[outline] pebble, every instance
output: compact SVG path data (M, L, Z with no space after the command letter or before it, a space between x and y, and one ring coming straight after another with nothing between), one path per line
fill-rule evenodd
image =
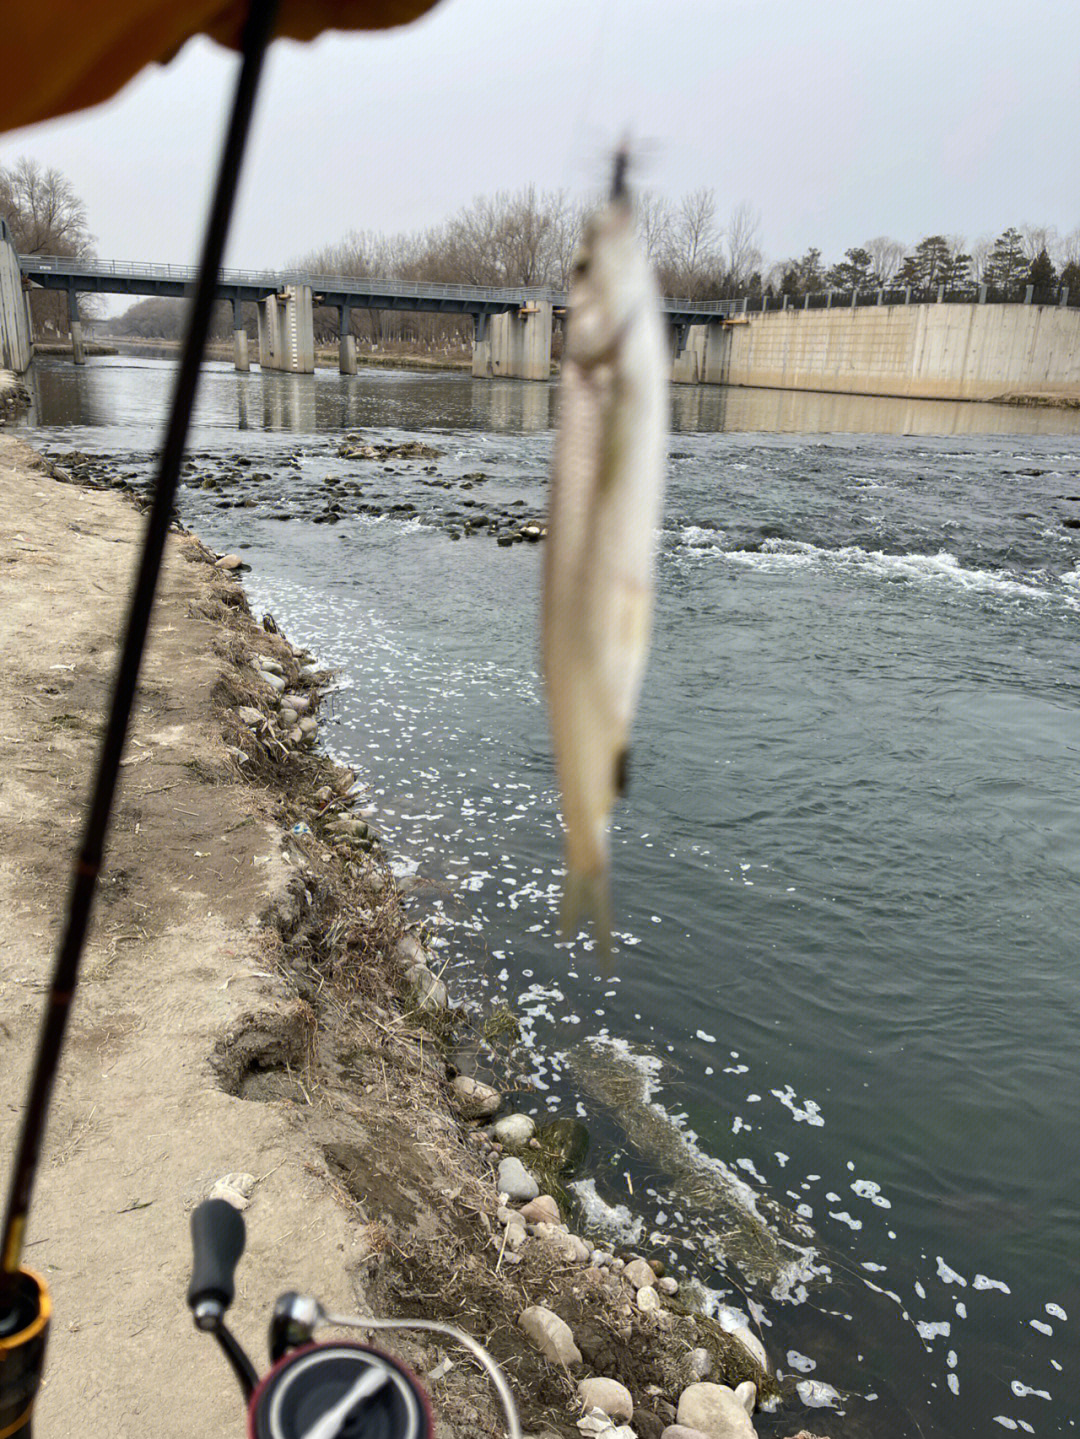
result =
M413 933L405 933L398 940L394 948L393 954L395 959L404 966L419 964L426 965L428 958L427 952Z
M315 718L308 716L304 716L299 719L299 729L304 736L310 738L316 734L318 726L318 722Z
M609 1252L597 1249L592 1252L592 1264L601 1269L612 1266L614 1256Z
M691 1350L687 1357L686 1364L686 1370L691 1382L700 1382L708 1379L713 1370L713 1361L709 1350L703 1347L698 1347Z
M288 693L283 696L282 705L287 705L299 714L305 714L310 710L311 702L308 696L300 694Z
M466 1118L480 1118L496 1113L502 1102L500 1094L493 1088L468 1076L460 1075L452 1081L451 1086L458 1109Z
M659 1295L654 1286L643 1286L637 1291L636 1300L638 1308L643 1312L651 1312L659 1310L661 1306Z
M670 1296L677 1294L679 1287L678 1281L671 1277L662 1277L657 1280L657 1287L664 1293Z
M289 707L283 706L280 711L280 716L282 723L291 728L297 724L299 717L296 711Z
M238 716L243 724L253 728L260 726L265 718L260 710L251 706L240 706L238 710Z
M681 1424L677 1424L666 1427L662 1432L661 1439L710 1439L709 1435L698 1429L693 1429Z
M280 676L268 670L260 669L261 678L279 695L285 691L286 687L286 681Z
M493 1127L494 1138L505 1145L524 1147L533 1136L536 1127L534 1121L528 1116L516 1113L505 1116L497 1121Z
M520 1212L522 1218L525 1222L536 1224L540 1223L557 1224L561 1222L561 1215L557 1201L551 1195L541 1194L522 1205Z
M624 1272L625 1279L636 1289L653 1286L656 1284L656 1275L647 1262L641 1259L635 1259L626 1265Z
M525 1229L525 1221L519 1211L500 1204L496 1211L496 1216L500 1224L507 1226L511 1225Z
M580 1381L578 1385L578 1397L585 1411L597 1409L615 1421L630 1421L633 1416L633 1400L629 1391L624 1385L613 1379L601 1377L592 1377Z
M498 1182L500 1192L505 1194L513 1201L531 1201L539 1195L539 1186L536 1180L525 1168L519 1160L513 1157L508 1157L501 1160L498 1167Z
M677 1423L693 1430L699 1430L710 1439L755 1439L755 1432L750 1419L756 1399L756 1388L751 1381L743 1381L734 1391L723 1385L712 1383L698 1383L688 1386L680 1396L676 1415Z
M242 1211L249 1206L251 1195L257 1182L254 1175L244 1172L234 1172L224 1176L214 1184L208 1197L212 1199L224 1199L235 1208Z
M544 1229L543 1238L550 1248L572 1263L586 1263L590 1256L589 1247L580 1237L549 1226L537 1226L537 1233Z
M525 1226L516 1224L508 1224L506 1228L505 1243L506 1248L512 1251L517 1251L528 1241L528 1235Z
M544 1306L530 1306L521 1313L517 1324L543 1355L553 1362L569 1367L582 1364L582 1356L575 1343L571 1329L561 1318Z
M282 663L270 657L260 655L255 658L256 667L264 671L280 676L284 676L284 669Z

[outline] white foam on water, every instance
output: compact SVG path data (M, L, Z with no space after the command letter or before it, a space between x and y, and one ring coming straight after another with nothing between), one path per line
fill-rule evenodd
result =
M1004 1282L990 1278L981 1274L976 1274L972 1282L973 1289L980 1291L995 1289L1007 1294L1011 1293L1010 1289Z
M642 1216L634 1216L627 1206L620 1204L610 1204L599 1195L594 1180L590 1178L572 1182L568 1187L575 1195L580 1203L586 1224L604 1234L628 1244L639 1243L644 1230L644 1220Z
M788 1350L787 1355L787 1363L789 1368L798 1372L806 1374L812 1373L817 1368L816 1361L794 1350Z
M1067 1314L1063 1307L1055 1303L1051 1302L1045 1305L1045 1312L1050 1315L1062 1321L1067 1321Z
M840 1393L832 1386L820 1380L802 1380L796 1386L797 1391L804 1405L811 1408L837 1408L840 1401Z
M1004 572L964 567L953 553L944 550L931 554L892 554L882 551L869 551L860 546L823 547L804 541L769 539L764 542L760 551L734 550L724 551L726 558L766 572L790 570L815 565L829 565L842 571L861 573L880 580L946 586L965 592L994 594L1014 598L1047 599L1052 592L1044 585L1031 580L1020 580Z

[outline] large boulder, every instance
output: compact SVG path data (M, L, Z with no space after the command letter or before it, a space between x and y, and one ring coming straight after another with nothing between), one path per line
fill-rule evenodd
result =
M750 1419L756 1400L756 1386L750 1381L744 1381L733 1391L725 1385L706 1382L691 1384L680 1396L676 1417L677 1423L693 1430L698 1430L709 1439L755 1439L755 1431Z

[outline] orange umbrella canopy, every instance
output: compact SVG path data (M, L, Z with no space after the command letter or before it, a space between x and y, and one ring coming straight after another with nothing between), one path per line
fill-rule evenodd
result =
M87 107L109 98L148 63L168 61L192 35L206 34L226 45L237 47L248 7L245 0L51 0L12 0L3 6L3 41L0 45L0 132ZM431 9L437 0L282 0L274 33L302 40L312 39L324 30L375 30L406 24Z

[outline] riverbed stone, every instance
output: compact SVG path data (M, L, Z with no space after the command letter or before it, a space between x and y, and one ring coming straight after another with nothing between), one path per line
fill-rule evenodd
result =
M665 1275L657 1280L657 1288L663 1293L670 1296L677 1294L679 1287L678 1281L673 1278Z
M557 1254L571 1263L586 1263L590 1256L589 1247L581 1238L560 1228L549 1226L537 1226L537 1233L542 1235L545 1243Z
M706 1382L689 1385L680 1396L676 1415L677 1423L700 1431L710 1439L755 1439L755 1432L750 1418L756 1399L756 1388L751 1381L743 1381L734 1391L724 1385Z
M654 1286L656 1282L656 1274L644 1259L636 1259L628 1263L623 1271L624 1277L635 1289Z
M522 1218L525 1222L535 1224L543 1223L552 1224L559 1224L561 1220L561 1214L558 1203L551 1195L541 1194L521 1206L520 1213Z
M543 1355L553 1362L569 1367L575 1367L583 1362L569 1325L552 1311L544 1306L536 1305L525 1309L518 1318L518 1325Z
M702 1347L696 1347L690 1351L686 1358L686 1372L691 1383L706 1381L714 1371L713 1359L709 1349Z
M634 1407L632 1397L628 1389L617 1380L601 1377L590 1377L578 1383L578 1398L586 1412L597 1408L612 1420L629 1422L633 1416Z
M530 1116L515 1113L500 1118L493 1127L494 1138L505 1145L520 1147L526 1146L535 1133L535 1124Z
M467 1118L483 1118L495 1113L500 1107L502 1100L497 1090L469 1076L459 1075L452 1082L451 1087L458 1110Z
M252 706L240 706L237 712L238 716L242 723L252 728L256 728L261 726L264 720L264 715L260 710Z
M497 1220L504 1226L513 1226L525 1229L526 1225L520 1211L500 1204L496 1211Z
M280 711L280 717L283 724L290 728L296 726L300 717L297 712L291 708L283 706Z
M215 563L215 568L225 571L237 571L243 569L248 568L240 556L231 553L221 556Z
M498 1168L498 1183L500 1192L506 1195L512 1201L531 1201L539 1195L539 1186L536 1180L525 1168L521 1161L513 1157L506 1157L500 1161Z
M700 1430L691 1428L681 1424L669 1425L662 1431L661 1439L710 1439L709 1435Z
M637 1291L636 1300L638 1309L643 1312L655 1312L661 1308L660 1296L654 1286L643 1286Z

